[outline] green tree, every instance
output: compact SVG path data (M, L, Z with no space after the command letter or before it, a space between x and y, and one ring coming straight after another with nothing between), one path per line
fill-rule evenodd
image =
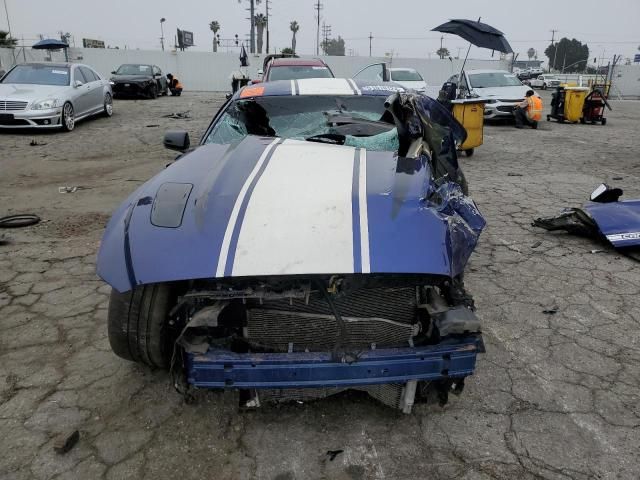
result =
M260 13L254 16L254 21L256 26L257 32L257 46L258 54L262 54L263 42L264 30L267 24L267 18L264 14Z
M536 52L536 50L532 48L529 48L527 51L527 55L530 61L535 56Z
M549 59L549 64L552 69L559 70L563 70L567 72L581 72L585 70L589 56L589 49L587 44L583 44L575 38L570 40L565 37L555 44L549 45L545 50L545 54Z
M291 55L291 56L295 55L295 53L291 48L287 47L282 49L281 49L280 53L284 55Z
M220 29L220 25L218 21L211 21L209 25L210 30L213 32L213 52L217 52L218 42L217 37L216 39L217 34Z
M345 56L345 41L339 35L337 39L328 39L322 42L321 46L325 54L331 56Z
M292 44L291 49L295 54L296 48L296 35L300 28L298 22L294 20L290 22L290 29L292 32Z
M449 50L445 47L440 47L436 52L440 59L442 59L446 58L450 56L450 54Z
M0 30L0 48L14 48L17 44L17 39L10 37L8 32Z

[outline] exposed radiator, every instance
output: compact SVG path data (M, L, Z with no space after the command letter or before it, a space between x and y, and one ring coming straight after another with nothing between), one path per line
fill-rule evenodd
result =
M342 345L345 349L369 349L373 343L378 347L401 347L410 345L411 338L419 332L416 322L416 290L411 287L360 289L344 295L334 295L332 299L346 326L346 338ZM280 351L329 351L334 347L340 334L339 325L324 298L316 291L309 299L308 303L301 299L285 299L265 302L261 305L256 302L248 305L247 328L248 342Z

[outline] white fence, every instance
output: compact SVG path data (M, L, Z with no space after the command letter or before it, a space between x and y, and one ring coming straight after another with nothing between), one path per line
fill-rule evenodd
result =
M239 70L238 54L203 52L173 52L105 49L89 49L71 48L68 53L71 61L90 65L107 78L121 63L141 63L158 65L165 73L172 73L178 77L188 90L209 91L228 91L230 87L230 75L232 71ZM462 60L450 60L411 58L394 58L391 65L395 67L412 67L419 71L430 85L439 86L461 68ZM369 64L389 60L382 57L356 57L352 56L338 57L323 57L337 77L351 77L359 70ZM0 49L0 68L7 69L14 64L14 55L18 64L27 61L44 61L48 53L30 49L21 50ZM469 60L466 68L508 69L508 63L496 60ZM263 56L250 56L248 73L251 78L258 78L257 72L262 66ZM64 61L64 52L53 52L51 56L53 61Z

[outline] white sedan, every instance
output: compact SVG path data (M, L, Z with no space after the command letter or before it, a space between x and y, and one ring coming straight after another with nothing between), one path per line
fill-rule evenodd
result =
M77 121L99 113L109 117L113 114L112 91L110 84L91 68L85 65L65 63L48 63L31 63L16 65L4 75L0 81L0 129L13 128L60 128L66 131L73 130Z
M530 80L529 83L531 87L538 88L545 90L548 88L554 88L560 85L560 80L556 78L551 75L539 75L539 76Z

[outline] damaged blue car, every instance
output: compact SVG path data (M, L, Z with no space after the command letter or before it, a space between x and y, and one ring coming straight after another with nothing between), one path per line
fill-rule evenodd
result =
M190 148L187 132L167 132L164 145L184 153L164 170L140 187L116 210L105 231L98 258L98 275L113 287L108 311L108 334L112 350L122 358L173 371L180 391L204 388L241 390L243 405L256 406L266 402L321 398L350 389L365 391L382 403L409 413L415 402L433 398L444 404L450 392L461 393L465 378L474 372L477 354L483 351L481 325L463 281L464 268L486 223L470 196L456 156L456 146L464 142L465 130L437 101L390 84L337 79L303 79L245 87L229 99L213 119L197 148Z

